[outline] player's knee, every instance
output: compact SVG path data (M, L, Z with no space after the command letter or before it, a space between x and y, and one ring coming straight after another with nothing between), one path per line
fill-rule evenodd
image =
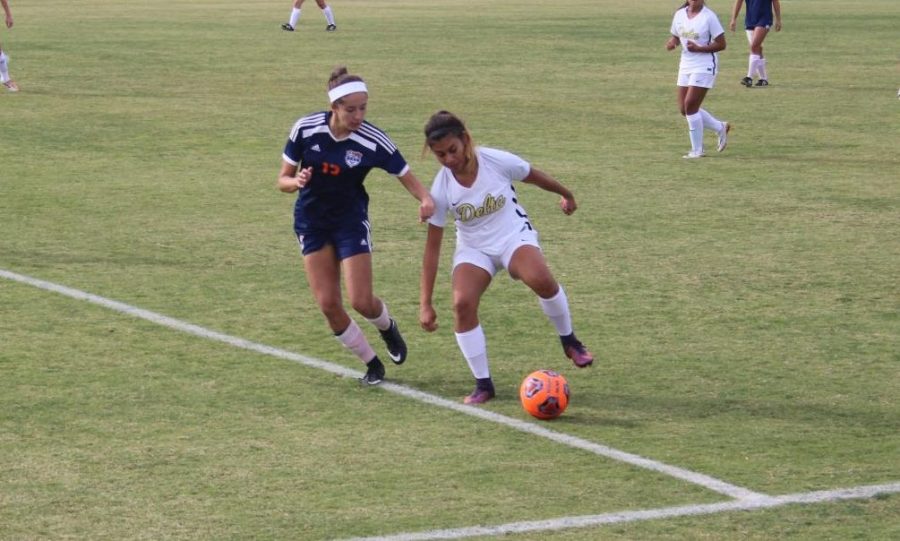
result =
M343 313L343 307L339 297L329 296L318 296L317 300L320 310L327 319L331 320L339 316Z
M478 301L475 299L469 297L455 296L453 300L453 310L458 322L467 320L477 313Z
M363 297L351 298L350 301L353 310L366 317L376 317L378 305L374 298L374 297L369 296L367 297Z
M548 277L534 283L528 284L529 286L535 294L542 298L547 299L554 297L559 292L559 287L556 281L552 277Z

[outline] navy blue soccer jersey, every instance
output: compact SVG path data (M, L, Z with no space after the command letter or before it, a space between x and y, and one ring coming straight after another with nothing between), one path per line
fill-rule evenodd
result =
M330 131L328 121L333 113L324 111L305 116L297 121L291 131L283 153L283 160L300 168L312 167L312 178L299 192L294 211L294 229L299 234L326 229L331 229L347 223L359 223L368 219L368 195L363 185L366 176L372 168L377 167L392 175L403 176L409 169L408 164L392 141L382 130L364 121L359 129L343 139L337 140Z

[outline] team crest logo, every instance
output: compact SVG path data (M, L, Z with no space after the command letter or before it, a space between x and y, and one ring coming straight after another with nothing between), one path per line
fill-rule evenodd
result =
M362 160L363 155L360 151L348 150L345 156L345 161L348 166L352 168L360 164Z

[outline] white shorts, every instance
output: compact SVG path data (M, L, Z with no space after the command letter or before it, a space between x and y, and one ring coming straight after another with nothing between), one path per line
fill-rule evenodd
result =
M753 36L755 32L755 28L753 29L746 29L746 33L748 41L748 43L752 44L753 38ZM770 28L770 26L765 26L766 31L768 32Z
M520 247L526 245L534 246L540 249L537 232L533 230L527 230L508 238L504 244L494 247L498 249L495 256L480 249L473 248L458 244L453 257L453 268L463 263L468 263L483 269L493 276L501 269L507 269L514 252Z
M688 86L700 87L710 89L714 87L716 78L716 74L701 72L697 72L689 73L679 72L677 82L677 86L682 87L690 87Z

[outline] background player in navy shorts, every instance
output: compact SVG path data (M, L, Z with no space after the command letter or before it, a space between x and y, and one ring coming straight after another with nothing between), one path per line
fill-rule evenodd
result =
M371 257L372 243L368 212L369 197L363 185L366 176L371 169L376 167L398 177L406 189L420 202L419 218L422 223L434 212L434 203L428 191L414 175L397 148L385 133L365 120L368 101L368 90L362 78L348 73L344 66L333 72L328 82L330 110L307 115L296 122L285 146L278 184L280 190L287 193L299 192L294 209L294 229L301 247L308 282L320 309L338 340L366 363L367 371L361 382L372 385L381 383L386 370L360 328L343 307L341 284L342 272L351 306L379 330L393 362L398 365L406 361L407 349L396 323L382 300L374 295Z
M775 31L780 31L782 26L780 0L747 0L747 8L745 16L745 27L750 47L747 75L740 82L747 87L753 86L753 77L758 75L757 87L769 86L766 62L763 53L763 42L773 24L773 11ZM735 31L737 18L741 10L743 0L736 0L729 25L730 31Z

